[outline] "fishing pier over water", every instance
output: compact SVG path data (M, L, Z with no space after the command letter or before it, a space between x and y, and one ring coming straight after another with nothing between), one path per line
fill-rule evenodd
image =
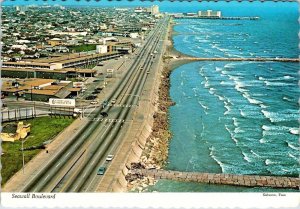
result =
M290 177L271 176L249 175L242 175L226 174L222 173L218 174L214 173L187 172L174 171L168 170L146 169L135 169L131 170L131 175L139 176L139 177L143 176L147 176L152 177L156 179L165 179L181 181L190 182L194 182L214 184L233 185L237 186L256 187L286 188L299 189L300 182L300 178Z
M175 16L174 19L204 19L221 20L258 20L261 18L257 17L206 17L194 16L190 16L184 15L182 16Z

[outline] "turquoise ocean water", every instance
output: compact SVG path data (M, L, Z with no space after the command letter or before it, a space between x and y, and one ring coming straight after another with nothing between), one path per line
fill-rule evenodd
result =
M170 94L172 99L177 104L169 109L170 121L170 127L173 135L170 145L169 162L166 168L172 170L223 173L295 176L299 175L299 145L298 120L299 116L298 101L299 92L298 83L298 73L299 65L295 63L255 62L196 62L181 66L174 70L171 76L171 85ZM227 16L260 16L259 21L240 20L225 21L221 20L176 20L177 24L174 28L178 35L173 37L175 48L183 53L199 57L298 57L298 16L296 4L285 4L281 7L273 3L254 5L246 2L237 10L226 7L220 10ZM161 180L154 186L150 187L147 191L176 192L203 192L280 191L276 189L237 187L179 182Z

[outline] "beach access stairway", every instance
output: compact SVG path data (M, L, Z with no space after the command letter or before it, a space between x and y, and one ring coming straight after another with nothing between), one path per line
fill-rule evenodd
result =
M233 185L237 186L256 187L263 187L282 188L299 189L300 178L293 177L271 176L249 175L239 175L219 173L211 173L189 172L184 172L168 170L148 169L133 169L129 171L132 175L152 177L156 179L165 179L181 181L190 182L196 182L214 184Z

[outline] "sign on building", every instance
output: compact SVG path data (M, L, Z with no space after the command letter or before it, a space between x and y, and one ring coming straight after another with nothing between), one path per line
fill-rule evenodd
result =
M75 107L75 99L62 99L50 98L49 101L50 106L61 107Z
M84 87L84 82L73 82L73 87L76 88L80 88Z

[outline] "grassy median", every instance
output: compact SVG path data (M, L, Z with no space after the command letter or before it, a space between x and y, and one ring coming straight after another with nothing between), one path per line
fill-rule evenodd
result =
M75 120L72 118L59 118L43 117L32 119L24 121L24 124L31 123L31 131L29 136L25 140L24 145L24 149L29 147L42 145L44 141L45 142L52 139L73 122ZM2 167L1 172L2 178L1 185L4 185L8 180L11 177L18 171L22 168L22 153L20 150L22 146L21 141L16 141L14 142L2 142L2 152L1 161ZM25 163L29 161L43 149L36 149L32 150L24 151L25 159ZM2 127L4 127L9 123L4 123L3 122ZM4 128L3 132L5 132L5 128ZM12 129L11 127L7 129Z

